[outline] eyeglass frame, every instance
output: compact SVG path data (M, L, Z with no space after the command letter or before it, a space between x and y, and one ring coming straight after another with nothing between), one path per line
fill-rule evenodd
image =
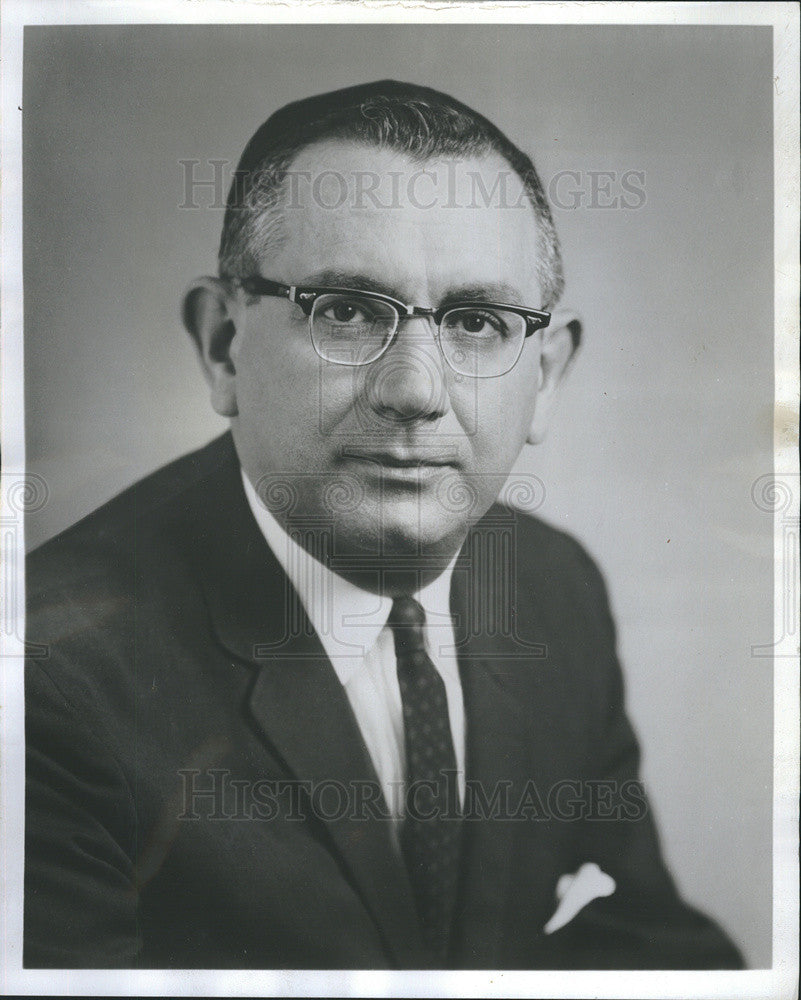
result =
M257 275L234 281L248 294L260 297L267 296L285 298L299 306L309 321L310 338L315 351L324 361L350 367L362 367L374 363L387 352L396 339L402 318L431 317L436 325L436 342L442 356L451 369L463 375L468 373L459 372L449 360L440 343L441 321L447 313L460 308L502 309L521 316L526 320L526 327L519 354L511 366L503 372L493 375L477 375L470 373L469 377L482 378L500 377L513 369L519 360L526 339L536 332L549 326L552 316L551 312L522 306L495 302L472 300L459 300L437 308L410 305L383 293L368 290L329 286L289 285ZM392 335L379 353L369 361L352 363L333 360L322 356L316 346L311 330L312 310L317 299L324 295L345 293L379 301L392 306L398 315L398 320Z

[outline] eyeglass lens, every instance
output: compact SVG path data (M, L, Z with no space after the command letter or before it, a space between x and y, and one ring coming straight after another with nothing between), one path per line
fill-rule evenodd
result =
M352 294L328 293L317 297L311 313L311 334L315 350L324 360L345 365L363 365L375 360L384 352L392 338L399 322L398 311L388 303ZM448 364L458 373L475 377L488 377L503 374L513 367L521 353L526 331L526 322L524 316L499 308L461 306L446 312L440 321L439 336L441 349Z

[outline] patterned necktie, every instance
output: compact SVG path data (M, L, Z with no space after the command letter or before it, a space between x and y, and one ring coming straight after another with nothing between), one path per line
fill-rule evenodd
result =
M436 962L446 961L459 866L460 821L455 758L444 682L425 649L424 635L425 611L412 597L395 598L388 621L393 631L404 722L406 755L406 809L401 835L401 845L413 891L424 940Z

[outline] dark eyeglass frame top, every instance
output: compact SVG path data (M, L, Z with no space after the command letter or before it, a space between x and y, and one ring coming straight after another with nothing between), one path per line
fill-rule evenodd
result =
M545 329L550 323L552 313L531 308L496 302L468 300L451 302L436 309L409 305L382 293L360 289L353 289L341 287L299 286L288 285L258 276L238 280L237 283L249 294L257 296L270 296L286 298L300 307L306 316L310 316L315 300L322 295L344 293L381 301L393 306L399 312L399 317L414 316L432 317L438 326L446 313L458 308L497 308L523 316L527 321L526 338L541 329Z
M384 303L392 307L398 315L398 326L402 318L415 317L430 317L435 321L438 332L445 314L458 309L499 309L519 315L525 319L524 340L539 330L545 329L551 321L551 313L532 308L495 302L471 300L454 301L435 309L406 304L388 295L370 290L323 286L293 286L256 275L243 279L234 280L247 294L259 297L268 296L284 298L299 306L307 318L311 318L315 302L321 296L333 294L353 295ZM492 375L478 375L479 378L497 377ZM381 351L382 355L392 341ZM364 364L369 364L379 356ZM511 366L519 360L519 356Z

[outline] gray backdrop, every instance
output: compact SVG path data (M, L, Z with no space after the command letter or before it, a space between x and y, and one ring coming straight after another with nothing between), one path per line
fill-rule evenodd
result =
M758 968L771 962L772 677L770 659L752 655L751 646L772 641L772 519L750 497L753 482L772 469L773 358L772 191L772 60L770 28L706 27L390 26L134 27L26 28L24 114L26 428L28 469L46 478L50 502L27 521L28 546L39 544L146 472L225 429L207 404L204 385L179 322L179 297L192 276L213 271L222 215L210 187L194 191L195 209L185 207L185 160L197 160L196 177L212 178L211 159L225 160L225 184L248 137L267 115L287 100L388 75L445 89L487 115L531 153L557 202L555 218L564 245L568 301L585 318L586 344L568 385L549 442L524 453L519 469L539 476L546 493L540 514L583 540L607 574L618 624L631 713L644 744L644 770L670 864L685 895L722 921ZM645 193L627 195L620 185L626 171L642 172L627 182Z

